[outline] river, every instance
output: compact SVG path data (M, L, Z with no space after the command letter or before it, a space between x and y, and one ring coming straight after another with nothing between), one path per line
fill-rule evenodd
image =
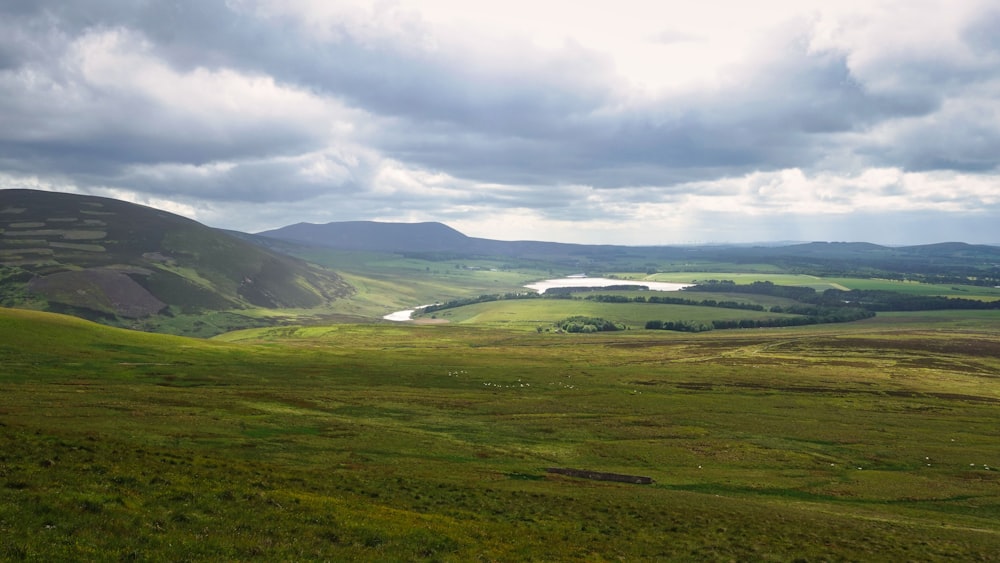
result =
M620 285L631 285L642 286L653 291L678 291L691 285L691 284L637 280L628 280L604 278L575 277L544 280L523 286L543 294L549 289L564 287L604 287ZM394 312L386 315L382 318L389 321L402 322L412 320L412 316L417 310L429 306L423 305L415 308Z

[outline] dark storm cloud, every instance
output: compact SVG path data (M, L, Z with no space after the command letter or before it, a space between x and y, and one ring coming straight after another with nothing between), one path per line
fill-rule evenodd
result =
M455 143L463 134L553 139L569 113L590 111L598 107L605 93L587 76L591 60L565 56L498 72L485 72L449 58L435 59L409 51L405 45L362 45L348 39L322 43L305 37L294 23L259 19L248 13L231 10L223 2L64 2L19 4L7 12L14 28L39 30L54 43L34 54L68 53L73 40L91 32L122 28L133 31L139 38L151 42L150 50L181 73L199 68L239 70L273 75L278 81L333 96L380 115L398 118L404 129L417 131L446 124L449 138L441 150L461 151ZM13 47L4 51L8 67L39 64L59 86L78 90L76 105L38 98L9 85L0 109L11 126L4 140L16 144L26 166L65 167L67 172L112 173L117 166L162 162L200 163L302 151L322 145L314 131L302 130L299 125L268 122L201 123L196 118L164 112L151 101L113 91L93 92L93 88L76 84L55 61L41 59L15 41ZM45 132L56 121L56 138L19 138L16 132ZM380 133L370 140L375 146L399 144L394 134ZM434 166L433 156L417 162ZM473 174L477 177L501 176L497 174ZM498 166L518 164L499 160ZM412 145L428 144L418 139Z
M893 92L891 96L867 92L851 76L842 54L808 54L802 41L780 46L780 56L754 69L735 68L727 90L706 96L672 99L617 113L598 112L611 95L612 74L596 56L580 50L533 62L529 57L518 68L496 71L471 68L457 55L434 56L386 41L358 43L347 28L327 42L309 37L297 23L281 17L259 18L253 12L232 9L222 2L100 2L40 3L31 8L20 3L20 13L33 27L47 21L69 39L95 27L124 26L152 42L152 51L181 71L202 67L262 72L287 82L343 99L374 114L393 117L397 126L381 130L368 141L391 156L477 180L495 182L576 182L605 186L673 183L706 175L809 166L830 146L824 135L860 130L885 119L931 112L939 102L932 91ZM96 157L117 155L123 162L198 162L257 155L268 150L301 150L317 140L292 129L265 134L252 128L227 135L244 141L229 143L186 122L175 129L190 130L190 143L179 143L173 127L153 123L147 140L112 130L109 137L123 139L119 149L86 154ZM129 100L109 100L115 111L142 115L143 107L129 107ZM937 159L936 166L967 168L953 159ZM909 160L924 161L919 146ZM73 146L57 146L52 150L72 153Z
M936 109L940 101L934 96L920 91L901 96L867 92L851 77L844 56L832 53L808 54L802 45L791 45L782 58L751 71L735 68L731 86L720 92L694 97L679 97L612 114L583 114L568 116L549 129L504 135L461 127L468 124L443 123L425 127L415 120L400 120L398 130L385 137L383 148L397 157L484 181L539 183L550 181L588 184L600 187L672 184L754 171L798 167L808 168L839 145L835 134L858 132L887 119L923 115Z

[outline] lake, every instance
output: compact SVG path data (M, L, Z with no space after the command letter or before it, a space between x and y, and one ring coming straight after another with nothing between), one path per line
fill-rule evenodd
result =
M639 280L628 280L604 278L572 277L567 278L551 279L532 283L524 286L544 294L547 289L569 287L602 287L626 285L642 286L655 291L678 291L692 285L688 284Z

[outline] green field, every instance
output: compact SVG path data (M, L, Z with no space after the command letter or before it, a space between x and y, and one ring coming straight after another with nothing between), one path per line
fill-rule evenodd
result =
M231 333L210 341L128 332L55 315L0 309L0 560L364 560L513 561L761 560L894 561L995 560L1000 550L1000 350L997 311L884 316L862 322L791 329L720 331L694 335L655 331L570 335L474 326L352 325L265 328ZM545 472L551 466L652 476L652 486L590 481Z
M633 329L642 329L648 320L695 320L700 321L754 319L790 317L795 315L709 307L644 303L606 303L576 299L571 300L555 299L532 299L528 300L507 300L475 304L425 315L421 318L430 317L455 323L536 330L538 326L547 327L560 320L573 316L599 317L624 324Z

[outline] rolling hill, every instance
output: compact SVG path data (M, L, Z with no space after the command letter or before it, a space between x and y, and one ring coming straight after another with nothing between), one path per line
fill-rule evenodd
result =
M315 308L352 294L352 288L336 273L283 254L277 253L181 216L148 207L106 198L27 190L0 190L0 305L21 306L68 313L105 322L162 315L195 314L218 311L289 308Z

